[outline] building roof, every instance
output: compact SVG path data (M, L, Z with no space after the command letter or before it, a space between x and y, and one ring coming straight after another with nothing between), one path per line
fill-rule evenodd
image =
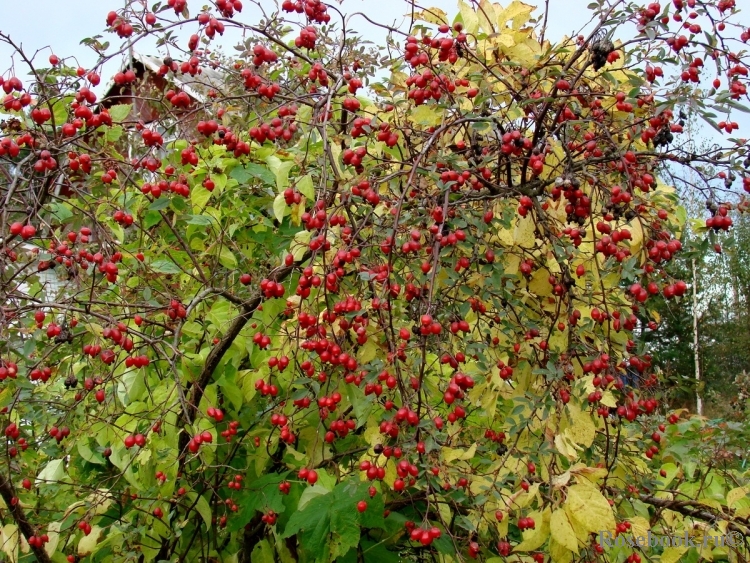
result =
M221 90L226 85L225 75L219 71L202 66L201 73L194 76L180 73L170 73L165 77L168 81L184 91L195 100L203 103L207 101L207 95L210 89ZM163 63L163 59L155 56L142 54L133 51L131 61L125 60L120 68L120 72L141 66L146 70L156 75ZM116 96L114 78L111 78L105 87L104 99Z

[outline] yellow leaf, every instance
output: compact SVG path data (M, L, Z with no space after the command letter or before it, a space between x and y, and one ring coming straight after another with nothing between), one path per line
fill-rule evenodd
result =
M481 0L477 11L477 15L479 20L479 27L485 34L489 35L495 33L494 25L494 21L496 21L496 13L494 5L488 0Z
M296 262L302 258L309 247L309 243L312 236L312 231L302 230L295 234L294 238L290 246L290 252L293 256Z
M535 242L535 224L533 219L529 214L525 217L519 217L517 221L513 236L514 243L523 248L532 248Z
M553 287L550 285L549 280L550 273L546 268L541 268L534 271L528 285L528 290L536 295L540 297L545 297L551 295Z
M59 522L51 522L47 528L47 533L49 538L49 542L45 544L45 550L48 555L51 556L55 553L59 542L61 523Z
M488 39L489 44L495 47L499 47L512 48L515 46L515 42L511 34L505 33L501 33L496 35L495 35Z
M588 467L582 464L578 464L577 466L571 468L570 472L577 478L581 477L586 479L592 483L595 483L599 480L604 478L608 473L606 468L598 468Z
M634 537L646 537L650 528L649 522L645 517L635 516L628 519L631 524L631 532Z
M555 447L559 453L567 458L572 461L578 459L579 456L575 447L568 437L563 434L558 434L554 440Z
M613 408L617 407L617 400L611 391L608 390L603 393L602 398L599 402L603 405Z
M746 497L750 491L750 487L744 486L746 487L741 487L735 488L731 490L727 493L727 507L730 508L739 500Z
M509 6L503 10L502 9L497 17L498 24L501 29L506 26L508 20L512 21L512 25L513 29L519 29L520 27L528 22L532 12L536 9L534 6L526 4L517 0L513 0Z
M578 554L579 550L576 535L570 523L565 510L561 509L557 509L552 513L550 523L550 529L552 538L562 546L569 550Z
M448 502L441 498L441 502L437 502L438 510L441 517L442 522L446 522L447 523L451 522L452 518L452 513L449 502Z
M571 471L567 471L559 475L555 475L551 476L550 481L551 486L555 489L559 489L565 487L569 483L571 476Z
M573 443L588 447L593 443L596 435L596 428L589 412L583 412L575 405L571 403L568 406L567 418L569 419L569 424L564 433Z
M505 253L503 256L503 265L505 273L511 275L516 275L519 273L521 258L518 254ZM509 235L507 244L508 246L512 245L512 237L506 230L500 231Z
M393 488L395 482L398 476L396 465L393 459L388 459L385 465L385 475L383 481L388 487ZM385 459L385 457L381 455L381 458Z
M500 522L498 522L496 528L498 533L498 537L506 537L508 533L509 525L509 519L507 514L505 514L503 520Z
M376 423L372 425L368 423L364 433L365 439L370 446L374 446L383 442L383 439L380 432L379 428Z
M529 490L520 494L511 505L514 508L524 508L530 505L534 499L538 494L540 483L535 483L529 487Z
M596 487L590 485L578 484L568 488L564 507L571 521L576 521L589 532L614 532L615 526L615 520L612 508L607 500Z
M428 105L423 104L423 105L418 106L409 113L408 118L411 121L419 125L428 126L437 126L443 121L443 111L436 109L436 106Z
M446 12L441 9L436 7L432 7L415 13L414 18L418 20L439 25L448 23L447 15Z
M569 563L572 558L572 552L560 544L552 538L550 542L548 547L551 559L552 559L553 563Z
M102 531L100 527L95 525L91 527L91 531L89 534L82 537L78 544L78 556L85 556L91 553L95 548Z
M518 552L529 551L534 551L544 544L547 540L550 534L550 509L548 506L543 513L536 511L529 514L529 517L533 518L535 522L535 529L529 530L523 532L523 541L513 550Z
M569 329L566 327L564 331L555 330L552 335L548 339L548 344L551 351L561 353L566 351L568 346L569 334Z
M441 452L444 462L450 462L456 460L469 460L473 458L476 452L477 446L475 442L471 447L466 450L449 448L446 447L442 448Z
M687 550L687 547L666 547L663 552L660 559L661 563L676 563Z
M274 200L273 204L273 208L274 214L277 220L281 223L288 207L283 194L278 194Z
M7 524L2 529L2 550L8 557L8 561L11 563L16 563L18 558L19 538L18 527L14 524Z
M458 6L464 28L464 32L470 35L475 35L479 26L479 20L477 15L473 8L463 0L458 0Z
M636 218L634 221L628 224L628 229L631 234L631 238L629 241L630 251L632 255L637 255L641 250L643 246L644 234L640 220Z
M359 350L357 354L357 359L360 365L366 364L373 360L376 356L379 348L376 342L375 338L370 338Z

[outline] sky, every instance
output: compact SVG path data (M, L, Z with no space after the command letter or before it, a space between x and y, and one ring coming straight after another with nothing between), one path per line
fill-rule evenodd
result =
M61 57L75 56L80 65L88 69L97 59L93 51L80 43L80 39L100 34L114 46L119 42L115 34L104 32L107 11L123 7L124 0L0 0L0 32L9 35L16 43L21 45L29 57L39 51L37 60L41 66L46 66L49 55L53 52ZM550 15L548 23L548 37L553 39L572 34L588 21L590 15L586 7L591 0L550 0ZM402 0L342 0L338 8L345 13L363 12L371 19L401 26L405 20L404 15L410 10L409 3ZM375 42L382 42L384 32L367 23L363 18L357 18L356 25L366 38ZM448 13L451 19L457 11L457 0L425 0L424 7L439 7ZM239 20L249 23L257 23L261 12L248 0L243 0L244 8ZM0 72L7 76L6 70L10 68L12 49L4 43L0 43ZM238 36L230 37L228 32L222 42L226 52L231 52L232 45ZM189 0L188 5L194 12L206 2L202 0ZM139 52L155 52L152 42L147 49L145 44L138 47ZM273 5L270 0L260 0L263 5ZM526 0L533 5L534 0Z

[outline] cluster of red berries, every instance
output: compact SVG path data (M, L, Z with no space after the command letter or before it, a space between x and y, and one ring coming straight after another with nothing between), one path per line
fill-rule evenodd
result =
M299 13L304 13L309 20L318 23L328 23L330 20L330 16L327 12L327 6L320 0L284 0L281 7L284 12L290 13L294 12Z
M518 526L519 530L535 529L535 522L533 518L529 517L523 517L518 520L517 526Z
M362 161L367 152L367 147L361 146L355 149L347 148L342 153L342 160L345 165L354 167L358 174L364 170L362 166Z
M13 236L21 236L24 240L28 240L32 238L36 235L36 229L33 225L29 224L24 224L20 222L15 222L10 225L10 234Z
M733 223L732 219L728 215L727 207L722 205L718 207L715 215L706 220L706 227L718 232L720 230L728 231Z
M312 83L318 82L322 86L328 86L328 75L322 64L318 62L315 62L308 73L308 78Z
M276 62L279 59L276 53L262 44L259 43L253 46L253 62L254 66L258 67L265 63L271 64Z
M50 367L44 366L44 367L32 369L29 373L29 379L32 381L38 381L47 382L50 378L52 374L52 371Z
M269 396L274 397L278 395L278 387L275 385L265 381L262 379L258 379L254 385L255 389L260 392L262 396Z
M234 478L230 480L227 486L231 489L236 490L240 490L241 488L241 483L243 479L242 475L239 475L239 474L234 476Z
M170 89L165 93L165 97L170 104L176 108L186 109L192 104L192 100L186 92L182 91L176 92Z
M414 522L410 521L405 522L405 526L410 535L411 540L419 542L424 546L429 546L433 541L441 536L441 531L438 527L424 528L417 528Z
M309 485L314 485L318 480L318 476L317 472L313 469L301 468L298 473L298 477L303 480L306 480Z
M133 26L126 20L118 16L118 15L115 11L111 11L107 14L106 21L107 26L117 33L120 38L128 38L133 34L134 30Z
M267 140L273 141L280 139L287 141L291 140L294 134L297 130L297 124L293 121L287 123L280 117L275 117L268 123L263 123L249 129L249 136L262 145Z
M360 196L369 203L374 206L378 205L380 202L380 196L376 190L372 189L371 184L368 180L362 180L357 184L353 185L351 188L351 194L354 196Z
M231 441L232 437L236 435L239 427L239 421L234 420L229 422L228 428L222 431L221 431L220 435L228 441Z
M18 369L17 364L9 360L0 360L0 381L4 380L8 378L14 379L17 377Z
M231 18L234 14L234 12L241 12L243 7L241 0L216 0L216 6L222 16L226 18Z
M297 48L301 48L314 49L316 44L317 36L317 29L313 26L307 26L302 28L299 35L295 38L294 43Z
M117 223L127 228L133 224L134 219L132 214L126 212L122 210L116 210L113 215L113 220Z
M174 299L170 301L170 304L167 310L167 315L172 321L178 318L183 319L187 317L187 312L184 306L178 301Z
M187 0L168 0L167 4L174 10L176 15L180 15L186 10L187 6Z
M66 425L58 429L58 428L54 426L49 429L48 433L51 437L56 439L59 444L65 437L66 437L70 434L70 430Z
M280 283L273 281L274 280L263 279L260 284L260 288L262 293L267 299L283 297L285 290L284 286Z
M337 438L345 438L349 432L354 430L356 427L356 421L352 419L342 420L344 419L337 419L331 423L330 430L326 432L324 438L327 443L332 443Z
M261 332L256 332L253 337L253 342L261 349L265 349L269 347L271 343L271 340L269 336L264 334Z
M268 83L259 75L254 73L251 69L245 68L240 73L246 89L257 92L259 96L267 98L269 101L273 101L274 97L280 92L281 88L277 82Z
M210 431L205 430L201 433L194 436L190 441L188 445L188 448L191 453L197 453L201 445L211 443L213 442L213 436Z
M458 372L452 377L446 390L443 396L443 401L448 405L453 404L456 399L463 399L466 391L474 387L474 380L468 375Z

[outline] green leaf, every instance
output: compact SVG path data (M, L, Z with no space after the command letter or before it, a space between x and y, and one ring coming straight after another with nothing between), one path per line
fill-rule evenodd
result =
M170 199L166 197L160 197L152 202L147 209L151 211L157 211L162 210L166 208L170 205Z
M112 121L118 123L123 121L129 116L132 109L132 104L119 104L110 107L108 111L112 119Z
M286 479L288 472L278 474L272 473L264 475L258 479L246 484L239 496L237 503L241 508L239 513L229 521L228 526L229 531L235 531L240 529L252 519L257 511L265 512L269 509L281 514L286 509L283 498L278 488L279 483Z
M53 118L56 125L60 125L66 122L68 118L68 109L71 103L75 98L71 96L65 96L64 98L55 102L52 107Z
M50 211L55 218L61 223L65 223L66 221L74 216L67 206L61 203L55 202L49 205Z
M58 482L64 476L65 472L64 459L57 459L49 462L41 472L37 476L36 481L36 485L43 484L46 482Z
M150 264L152 270L158 273L171 274L177 274L181 273L180 268L173 262L169 260L165 259L160 259L153 262Z
M251 563L274 563L274 551L268 540L262 540L255 545L251 554Z
M300 178L296 186L297 190L309 200L313 200L315 197L315 192L312 177L308 174Z
M219 257L219 262L226 268L230 269L234 269L238 267L238 262L236 257L228 247L222 247Z
M368 493L369 483L347 481L339 484L330 493L313 497L303 509L296 512L291 517L282 537L290 537L296 534L302 548L312 554L318 554L327 544L331 552L331 559L346 554L350 548L358 545L360 537L360 526L371 528L382 528L384 524L382 495L377 495L371 499ZM361 514L356 509L356 505L362 499L368 503L367 509Z
M281 223L288 208L283 194L278 194L274 200L273 204L273 208L274 214L277 220Z
M89 446L87 441L81 439L77 441L77 447L78 451L82 458L88 462L105 466L106 462L102 455L97 453L93 452Z
M201 187L196 187L190 190L190 196L194 212L198 212L202 210L211 198L211 192Z
M207 527L209 530L211 528L212 516L211 510L208 502L203 496L199 496L196 492L192 491L185 495L191 506L195 504L195 510L199 513Z
M118 141L121 137L123 133L123 127L119 126L112 126L106 130L105 137L108 142L114 142Z
M210 226L213 221L210 216L202 215L185 215L180 218L188 224L206 226Z
M288 160L283 161L277 157L272 155L266 159L269 168L274 175L277 192L280 193L289 185L289 172L294 165L294 161Z
M236 180L241 184L248 184L251 178L256 178L262 180L264 184L271 185L275 185L276 181L275 175L266 167L255 163L249 163L242 167L234 167L228 176Z
M156 211L148 211L144 216L143 224L143 228L148 229L158 224L162 219L162 215Z

